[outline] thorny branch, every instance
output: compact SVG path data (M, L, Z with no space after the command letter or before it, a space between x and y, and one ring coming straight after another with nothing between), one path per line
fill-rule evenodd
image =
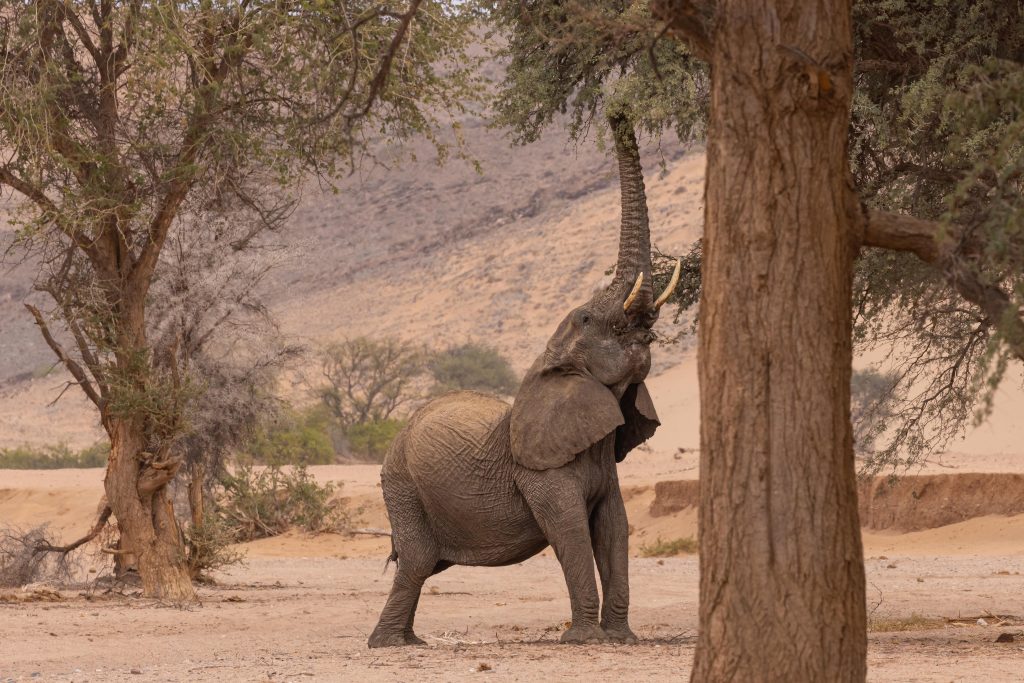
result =
M112 509L104 500L103 507L96 521L93 526L87 534L79 539L69 544L61 546L55 546L47 542L41 542L35 546L33 552L37 554L47 552L66 554L71 552L95 539L100 533L106 525L112 514Z

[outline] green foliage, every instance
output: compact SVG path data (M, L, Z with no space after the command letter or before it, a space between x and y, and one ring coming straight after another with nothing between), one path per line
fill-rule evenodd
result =
M303 465L285 468L276 465L258 468L248 465L241 465L232 473L225 473L220 481L224 492L216 501L216 515L221 518L235 540L240 542L278 535L293 528L313 533L343 531L352 521L342 502L336 498L337 490L332 483L320 485Z
M696 317L693 312L700 298L701 284L701 276L700 272L702 252L702 240L697 240L686 254L681 256L667 255L655 247L651 253L652 265L653 287L655 292L661 292L667 287L675 268L677 260L681 263L679 283L662 310L666 313L674 307L672 322L677 324L688 314L692 319L690 329L683 329L673 336L659 336L657 341L667 344L675 344L688 332L693 332L696 327Z
M693 554L698 552L698 541L692 537L682 537L671 540L664 540L659 536L655 541L649 544L644 544L640 546L639 553L641 557L670 557L685 554Z
M0 74L0 137L5 141L0 183L21 195L11 215L15 252L40 265L36 286L52 296L52 310L33 313L46 336L46 318L57 318L68 335L47 340L103 417L137 424L152 451L169 444L188 430L188 409L200 390L185 373L196 346L209 338L208 330L180 329L196 311L166 317L163 338L175 340L162 348L149 345L149 308L172 251L196 248L217 258L193 261L184 286L164 293L173 301L189 301L189 285L224 268L224 255L261 245L261 234L281 228L298 199L300 186L313 175L328 184L374 158L366 152L370 139L378 152L417 135L431 139L440 161L461 145L457 117L480 91L465 49L472 39L472 18L459 3L448 0L420 0L390 4L309 0L283 2L31 2L0 0L0 40L4 47L4 66ZM232 299L235 309L251 309L251 300ZM191 229L198 238L175 239Z
M344 433L350 450L352 454L375 462L382 462L385 455L392 441L406 424L404 420L390 419L383 419L350 426Z
M671 127L682 141L703 138L708 90L707 67L689 55L682 42L671 40L652 41L659 29L648 10L648 4L615 0L581 3L566 3L555 0L520 2L516 0L489 0L482 3L499 32L508 36L508 44L498 52L508 60L507 74L494 101L495 124L511 128L518 143L533 142L558 114L569 113L569 137L577 141L585 137L595 120L600 127L609 114L624 114L636 129L656 136Z
M97 468L106 466L110 451L109 443L100 442L79 451L74 451L64 444L38 447L28 446L0 449L0 469L53 469L76 468Z
M508 360L495 348L485 344L472 342L450 347L433 355L427 364L435 383L434 392L464 389L495 393L503 395L512 395L517 391L519 382Z
M953 253L948 261L930 267L907 255L870 251L860 259L855 281L854 338L858 351L885 350L887 356L882 369L893 376L890 429L867 463L870 470L907 464L941 448L961 433L979 408L985 411L1011 355L1021 358L1024 345L1016 312L1024 303L1024 195L1024 5L993 0L964 0L909 5L902 0L859 0L854 7L857 71L851 135L851 164L861 195L869 206L942 222L949 230L939 241ZM965 282L974 280L987 296L1006 301L1004 316L961 299Z
M288 411L273 423L257 430L253 436L242 448L242 453L254 462L272 466L293 465L310 465L329 464L335 461L335 450L332 443L330 417L326 410L319 406L303 411Z

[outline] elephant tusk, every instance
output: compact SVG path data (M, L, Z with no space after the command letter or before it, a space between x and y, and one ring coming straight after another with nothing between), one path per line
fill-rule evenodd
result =
M644 275L641 270L634 285L632 290L626 299L623 305L624 311L628 312L631 306L637 297L642 286Z
M681 272L681 260L677 259L677 262L670 280L666 288L654 303L654 309L657 310L666 302L673 292L678 284Z

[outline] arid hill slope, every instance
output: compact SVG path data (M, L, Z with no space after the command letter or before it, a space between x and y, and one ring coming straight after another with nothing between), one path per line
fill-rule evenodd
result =
M425 142L402 151L416 159L392 168L367 168L342 182L336 194L310 184L280 241L295 245L294 256L268 280L266 298L287 332L312 346L350 336L393 335L437 346L473 339L488 341L509 355L518 371L526 370L559 320L603 281L605 271L614 264L618 217L618 191L613 160L590 141L574 149L556 132L527 147L510 147L508 140L476 118L463 122L469 153L481 164L482 172L457 159L440 167ZM65 441L75 446L89 444L99 436L91 408L71 389L56 406L48 406L66 380L59 371L41 377L53 360L21 303L32 295L29 266L0 268L0 446ZM698 151L687 154L677 143L645 150L654 242L665 250L682 250L700 234L704 158ZM656 354L656 370L678 361L683 350L678 347Z

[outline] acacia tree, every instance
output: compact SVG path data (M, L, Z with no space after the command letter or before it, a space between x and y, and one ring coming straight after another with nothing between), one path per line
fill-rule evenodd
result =
M0 83L1 184L21 195L18 243L41 263L38 287L52 296L54 316L67 330L52 329L43 312L29 305L43 337L96 408L112 445L104 486L122 536L122 551L135 555L145 595L183 601L194 596L166 487L182 462L172 447L183 426L188 393L178 361L163 362L147 338L147 306L168 237L176 222L203 222L242 206L267 227L279 226L288 213L290 190L309 171L329 176L357 158L369 125L383 138L396 139L435 126L432 114L457 105L467 83L455 62L469 27L448 1L411 0L391 7L369 2L206 0L199 2L113 2L109 0L4 0L0 5L0 41L4 63Z
M317 390L318 396L343 429L358 425L390 419L395 412L418 397L411 384L425 371L426 356L422 349L413 344L393 338L378 340L361 337L329 345L321 352L321 372L325 381Z
M865 245L913 253L980 311L994 335L987 354L997 375L1008 356L1022 357L1019 271L1021 248L1021 127L1024 123L1021 61L1011 50L995 55L961 82L944 81L941 69L927 75L939 89L931 97L962 93L980 105L970 118L989 122L986 136L959 129L963 142L984 145L991 155L960 161L960 176L943 215L918 217L875 209L858 195L851 177L849 134L854 93L854 22L849 0L819 2L814 13L794 1L725 0L713 4L668 0L653 7L669 28L710 64L712 78L701 299L699 368L701 384L700 628L693 680L864 680L866 673L866 626L863 564L858 522L850 419L851 315L855 257ZM871 48L889 51L883 65L860 62L860 69L912 73L921 66L904 57L935 54L934 34L901 55L885 20L872 28ZM928 174L932 149L909 153L911 168L893 160L884 144L870 151L882 172ZM999 46L1005 35L998 32L973 45ZM919 196L911 180L896 197ZM981 10L986 20L1000 15L994 3ZM900 31L921 20L904 15Z
M199 542L215 532L207 505L216 483L224 476L228 457L263 424L277 416L282 406L275 389L282 370L302 353L303 348L286 340L258 293L266 275L293 251L266 239L266 224L242 208L209 222L179 222L169 236L154 283L147 317L148 339L154 358L164 372L176 366L185 399L182 403L183 427L171 449L182 461L187 477L190 528L186 534L189 566L193 576L205 568L211 548Z

